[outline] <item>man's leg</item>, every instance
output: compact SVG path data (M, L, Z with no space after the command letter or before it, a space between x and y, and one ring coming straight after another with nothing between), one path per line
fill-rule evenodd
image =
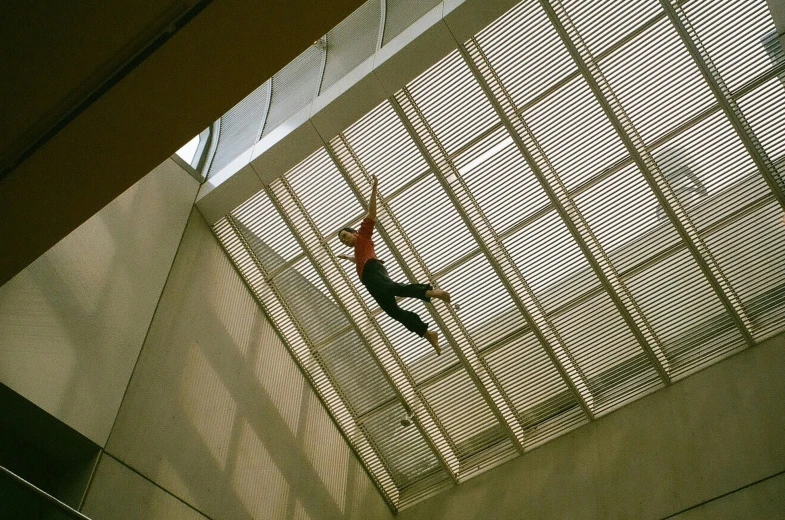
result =
M422 320L418 314L401 308L397 303L394 295L388 294L381 297L373 296L387 315L404 325L404 327L429 341L436 351L438 356L441 352L438 342L438 333L434 331L429 331L427 325Z
M394 282L391 282L391 291L395 296L417 298L427 302L429 302L431 298L437 298L449 303L450 299L450 296L448 292L440 289L433 289L430 284L402 284Z
M389 316L404 325L404 327L422 337L428 328L427 324L422 321L418 314L401 308L397 303L394 298L391 298L386 301L380 303L382 310Z

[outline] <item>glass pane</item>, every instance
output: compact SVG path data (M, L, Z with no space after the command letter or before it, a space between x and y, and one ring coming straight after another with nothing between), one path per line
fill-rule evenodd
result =
M626 149L595 99L587 84L581 79L576 79L549 96L540 103L524 113L524 117L554 168L568 190L578 186L615 162L627 155Z
M456 447L458 458L463 459L479 452L506 438L506 433L502 428L467 373L461 370L424 389L423 394L434 411L441 419L442 424Z
M735 0L731 2L719 2L712 0L693 0L684 4L684 9L700 41L728 87L733 91L771 67L778 58L776 47L772 47L770 34L777 34L766 0Z
M376 175L379 180L379 190L384 196L388 196L418 175L428 170L428 166L406 130L403 124L388 102L384 102L378 107L343 133L356 158L369 174Z
M554 211L512 235L504 243L513 260L537 298L538 297L547 312L586 292L599 286L599 282L591 270L587 260L571 236L563 222Z
M430 176L414 185L391 202L391 209L412 242L415 252L421 256L431 273L435 273L446 267L449 263L463 256L476 246L470 233L435 177Z
M362 212L362 208L334 163L324 149L320 149L285 175L287 180L322 236L335 234L342 227L347 219Z
M718 298L687 251L683 250L629 278L627 285L644 316L658 338L668 363L667 367L670 372L677 375L694 367L695 362L707 357L711 358L743 344L741 336L722 306Z
M406 86L426 121L431 127L447 153L452 154L471 139L481 134L492 126L498 124L498 119L490 103L461 57L457 52L454 52Z
M714 102L712 94L675 30L665 18L652 27L600 62L600 67L643 139L648 143L693 116Z
M525 161L517 146L503 127L481 140L454 159L454 163L464 181L496 232L501 233L535 213L544 209L548 202L545 192Z
M567 0L562 3L580 33L583 40L595 57L612 44L617 42L662 12L657 0Z
M544 12L536 2L520 2L517 6L476 36L477 41L516 106L520 108L531 102L550 87L576 71L576 66Z
M524 325L524 320L501 281L484 255L477 255L471 260L452 271L440 280L440 286L450 290L453 303L459 305L458 315L476 347L481 349Z

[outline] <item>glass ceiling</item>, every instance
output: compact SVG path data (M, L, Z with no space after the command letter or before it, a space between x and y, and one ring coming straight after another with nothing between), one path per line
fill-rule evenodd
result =
M785 60L765 1L545 1L521 3L215 225L214 232L394 511L459 483L785 329L785 194ZM403 301L441 331L443 355L382 313L358 281L352 265L336 258L346 251L335 235L342 226L357 226L364 214L372 174L380 178L378 252L395 279L428 282L451 291L460 308Z

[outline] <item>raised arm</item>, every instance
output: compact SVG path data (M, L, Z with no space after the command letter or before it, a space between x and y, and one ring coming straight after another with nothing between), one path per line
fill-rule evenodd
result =
M372 187L369 204L367 217L375 221L376 221L376 215L377 189L378 181L375 175L371 176L372 182Z

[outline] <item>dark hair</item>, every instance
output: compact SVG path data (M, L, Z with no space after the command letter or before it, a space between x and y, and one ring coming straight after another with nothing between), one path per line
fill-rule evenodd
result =
M340 241L340 239L341 233L344 231L354 234L358 232L354 229L350 227L343 227L338 233L338 237Z

